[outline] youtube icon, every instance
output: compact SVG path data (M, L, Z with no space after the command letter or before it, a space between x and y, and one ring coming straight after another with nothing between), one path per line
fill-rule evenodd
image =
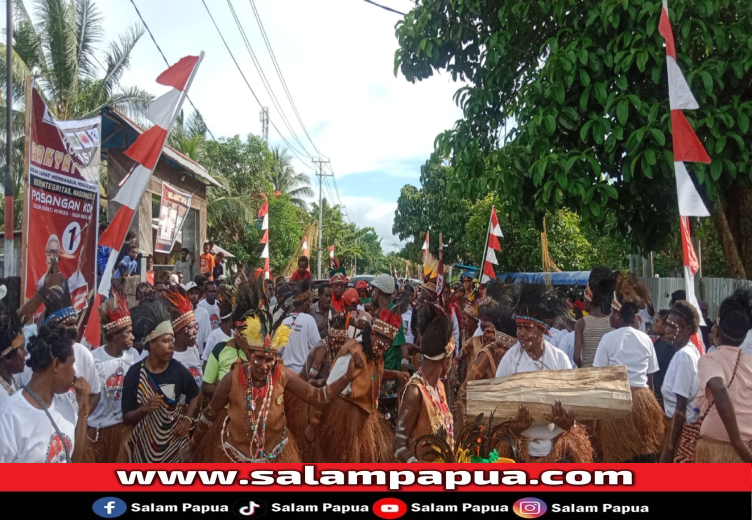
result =
M393 498L385 498L374 503L372 511L378 517L387 520L391 520L399 518L405 515L407 511L407 504L401 500Z

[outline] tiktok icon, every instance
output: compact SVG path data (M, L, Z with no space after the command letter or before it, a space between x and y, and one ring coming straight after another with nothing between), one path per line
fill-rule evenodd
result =
M265 504L259 500L250 500L246 499L235 503L233 510L236 514L238 516L242 518L260 518L266 513L267 509Z

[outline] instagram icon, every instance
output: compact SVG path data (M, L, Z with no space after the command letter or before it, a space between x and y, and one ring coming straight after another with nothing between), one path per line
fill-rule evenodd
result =
M545 502L536 498L528 497L517 500L514 505L513 508L514 513L521 518L532 519L538 518L544 515L547 511L547 506Z

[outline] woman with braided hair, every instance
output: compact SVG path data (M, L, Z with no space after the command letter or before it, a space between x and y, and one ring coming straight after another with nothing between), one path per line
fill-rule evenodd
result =
M267 310L255 310L245 319L244 326L235 338L243 337L239 343L245 352L248 362L238 360L233 364L231 372L223 378L210 403L202 415L191 445L198 446L223 408L229 405L227 415L222 424L220 443L214 447L212 462L258 463L267 462L289 463L300 462L296 444L287 427L285 409L285 393L288 392L304 402L320 408L328 404L331 396L337 395L358 376L363 366L361 359L351 360L344 375L324 388L314 388L291 369L286 367L278 354L281 347L286 344L293 329L282 324L276 331L272 327L272 316Z
M595 355L593 367L601 367L622 365L626 367L632 394L632 411L624 418L599 420L596 424L596 435L602 455L602 462L608 463L621 462L656 462L661 449L664 435L664 415L653 392L653 375L659 368L653 343L647 335L639 330L638 312L650 301L649 289L632 277L618 273L611 306L611 326L617 329L604 335Z
M145 359L131 367L125 375L122 406L124 424L133 426L125 446L125 455L129 463L164 463L179 462L181 452L187 447L189 430L195 422L198 411L199 390L193 377L185 367L173 358L174 348L174 334L170 313L161 301L146 304L136 316L134 327L143 337L148 355ZM183 395L187 404L187 411L179 405Z
M668 365L662 384L663 405L665 413L664 417L666 426L660 463L668 463L673 461L678 442L685 424L690 425L698 420L699 414L695 407L694 398L697 394L699 385L698 372L698 362L700 358L700 350L691 342L691 337L699 331L700 316L694 306L685 301L677 301L665 320L665 337L678 349Z
M593 365L594 356L602 338L605 334L613 330L610 320L611 306L615 282L615 276L613 270L606 266L596 266L591 271L585 293L585 309L589 314L578 320L575 326L575 333L574 360L576 365L581 368L589 367Z
M438 435L452 447L454 438L454 425L442 377L446 375L450 368L455 346L452 335L452 320L448 315L440 313L421 332L421 365L418 371L410 378L403 391L398 414L397 427L394 437L394 457L401 462L417 462L415 455L416 441L425 435Z
M715 336L716 350L701 357L698 363L699 389L696 400L700 413L700 428L693 461L699 463L752 463L752 356L743 351L740 347L752 325L752 292L740 290L731 297L726 299L720 306Z
M198 347L196 343L197 339L197 333L196 322L191 302L184 290L179 287L174 287L163 296L163 300L170 314L174 336L174 349L173 358L179 362L188 370L200 390L203 380L202 364ZM199 399L199 408L201 402Z
M6 308L2 307L0 313L0 407L13 395L21 389L14 376L23 373L25 364L26 352L24 348L25 340L22 323L16 312Z
M86 453L86 424L89 413L89 398L90 386L84 378L75 376L73 344L75 340L75 330L67 327L57 321L41 326L39 333L32 337L28 345L29 357L27 364L32 370L31 380L10 398L3 406L0 415L0 463L13 462L43 463L52 462L84 462ZM73 405L67 394L72 386L75 390L77 406Z
M524 283L513 286L505 295L505 301L514 308L518 342L502 358L495 377L509 376L518 373L545 370L567 370L573 368L567 355L548 341L550 325L568 314L567 305L549 285ZM517 458L521 462L553 463L557 462L590 463L593 459L592 447L584 426L575 422L575 416L564 408L558 399L552 406L552 412L543 423L535 424L528 408L522 404L517 414L507 425L508 432L513 436L518 452ZM511 449L498 453L503 457L509 457Z
M117 462L128 431L123 422L122 401L125 375L131 367L139 362L139 355L133 347L134 340L132 322L125 296L115 293L114 297L109 299L98 309L106 343L92 352L103 391L99 404L88 419L88 438L95 462L110 463Z

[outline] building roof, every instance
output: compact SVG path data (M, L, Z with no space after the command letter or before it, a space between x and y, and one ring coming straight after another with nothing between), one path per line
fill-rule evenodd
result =
M110 106L105 106L102 110L102 150L111 149L126 149L135 142L138 136L145 132L145 129L116 109ZM163 148L162 158L174 168L188 172L205 185L220 188L224 187L216 180L200 165L168 145Z

